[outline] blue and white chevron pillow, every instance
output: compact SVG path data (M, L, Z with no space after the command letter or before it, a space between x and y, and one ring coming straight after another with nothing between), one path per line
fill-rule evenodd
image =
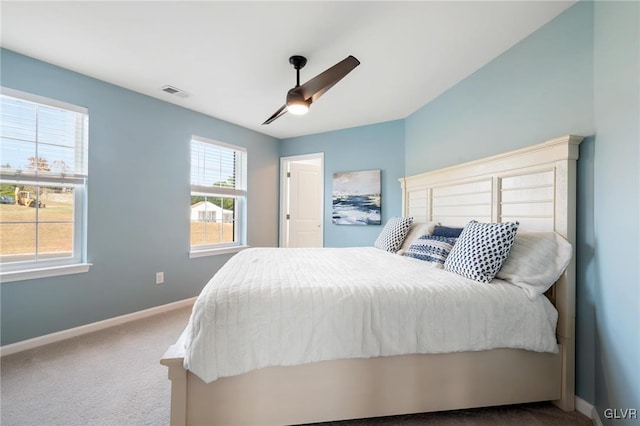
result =
M480 223L476 221L471 221L464 228L444 264L444 269L476 281L487 283L491 281L500 269L503 263L507 258L514 242L519 223L515 222L495 223Z
M446 259L456 242L456 238L428 235L423 235L417 239L415 239L405 254L406 256L430 262L432 262L444 265Z

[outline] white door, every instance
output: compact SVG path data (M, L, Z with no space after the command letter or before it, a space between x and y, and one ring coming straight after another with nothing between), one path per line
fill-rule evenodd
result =
M288 204L288 211L285 218L287 227L285 247L323 247L322 215L323 181L321 159L316 161L289 161L288 186Z

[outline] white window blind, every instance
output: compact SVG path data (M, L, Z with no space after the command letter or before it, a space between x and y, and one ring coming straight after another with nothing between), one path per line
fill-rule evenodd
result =
M9 89L3 88L0 100L0 109L2 148L2 155L0 173L4 181L36 182L69 185L83 185L87 176L88 111L84 108Z
M191 183L192 191L210 192L215 189L215 193L237 196L243 196L246 192L244 178L245 156L246 150L243 148L193 136L191 143Z

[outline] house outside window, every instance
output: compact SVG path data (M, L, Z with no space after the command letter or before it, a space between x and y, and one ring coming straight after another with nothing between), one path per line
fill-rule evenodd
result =
M245 148L193 135L191 142L191 180L190 221L190 249L192 255L200 253L213 252L245 245L244 236L246 212L246 164L247 154Z
M6 88L1 88L0 103L0 134L1 138L0 167L0 262L2 269L2 281L8 281L68 273L85 272L89 267L67 272L60 272L60 267L72 265L86 265L86 187L88 175L87 159L88 145L88 112L86 108ZM57 273L29 275L29 271L42 271L48 268L57 268Z

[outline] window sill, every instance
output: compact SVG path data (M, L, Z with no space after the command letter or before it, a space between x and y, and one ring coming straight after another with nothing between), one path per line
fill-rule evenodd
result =
M235 246L225 247L210 249L191 251L189 253L189 258L196 258L210 256L219 255L223 254L236 253L250 247L246 245L241 245L239 246Z
M4 283L9 282L27 280L74 274L87 273L92 265L91 263L81 263L83 264L78 264L31 269L12 271L3 271L0 275L0 282Z

